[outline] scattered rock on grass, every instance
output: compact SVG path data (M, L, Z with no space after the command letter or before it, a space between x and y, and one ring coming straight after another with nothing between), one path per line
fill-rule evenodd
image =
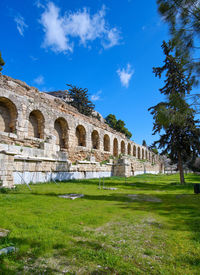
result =
M129 197L133 200L143 201L152 202L158 202L158 203L162 202L162 200L156 197L151 196L147 196L135 194L128 194L128 198Z
M10 231L5 229L1 229L0 227L0 237L7 237L7 235L8 235Z
M109 187L111 188L107 187L103 187L104 190L117 190L117 188Z
M11 246L9 247L5 247L7 248L0 249L0 255L7 254L12 252L16 252L17 250L15 247Z
M73 200L79 198L84 197L84 195L82 194L67 194L63 195L59 195L58 197L62 198L69 199Z

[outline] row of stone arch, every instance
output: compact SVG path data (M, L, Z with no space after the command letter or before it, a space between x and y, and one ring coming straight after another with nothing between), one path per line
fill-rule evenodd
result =
M0 132L7 132L16 133L16 123L18 115L16 106L12 101L4 97L0 97ZM126 152L126 146L124 141L118 142L117 138L114 137L112 146L113 150L112 154L115 156L126 153L133 156L139 159L151 159L151 153L143 148L137 147L134 144L131 149L131 145L132 144L128 143ZM43 115L40 110L34 110L29 114L28 123L28 136L35 138L44 139L45 120ZM56 138L56 144L60 146L61 149L68 149L68 143L69 139L68 132L69 128L66 119L62 117L58 117L54 122L54 134ZM76 145L79 146L86 147L86 140L87 142L85 126L81 125L78 125L75 130L75 134L77 142ZM100 149L100 138L99 134L97 130L93 130L91 134L91 139L92 149ZM109 135L105 134L103 138L103 150L107 152L111 152L111 141Z

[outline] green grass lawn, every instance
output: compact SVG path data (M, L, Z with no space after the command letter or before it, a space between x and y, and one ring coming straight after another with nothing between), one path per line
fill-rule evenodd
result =
M0 274L145 274L200 274L200 195L193 195L193 183L200 183L200 176L190 174L186 176L187 185L183 186L178 185L179 175L143 175L129 178L125 184L125 178L113 178L105 179L105 185L118 188L115 190L98 190L98 180L68 181L70 182L31 185L32 192L24 185L6 193L0 193L0 228L8 229L11 233L5 238L0 238L0 248L13 245L19 249L16 253L0 256ZM82 199L70 200L57 197L68 193L81 193L85 195Z

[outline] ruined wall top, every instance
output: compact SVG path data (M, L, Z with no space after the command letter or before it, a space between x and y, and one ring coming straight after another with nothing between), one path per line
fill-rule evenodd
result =
M0 88L1 88L12 91L20 95L29 97L36 101L44 100L49 107L53 109L59 110L64 113L67 113L72 115L83 119L83 120L104 130L106 130L112 133L122 137L124 139L128 140L125 135L121 133L116 131L110 127L106 124L94 117L89 117L82 114L77 111L77 109L63 101L63 100L59 98L54 96L53 93L51 96L51 93L41 92L36 88L28 85L24 82L5 75L0 74Z

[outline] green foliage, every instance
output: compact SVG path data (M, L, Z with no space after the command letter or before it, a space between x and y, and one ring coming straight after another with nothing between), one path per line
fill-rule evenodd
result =
M188 168L194 172L198 172L199 174L200 170L200 157L197 157L195 160L189 163Z
M110 161L108 160L103 160L105 161L101 161L100 164L101 165L106 164Z
M154 121L153 134L159 133L164 131L164 134L160 135L160 139L152 144L154 145L158 144L158 149L163 149L162 154L168 154L170 158L174 163L178 163L181 183L184 183L183 164L184 163L195 158L200 152L200 131L196 124L200 122L194 119L194 110L190 108L185 99L185 95L190 92L192 85L191 79L185 75L185 71L183 65L180 60L173 56L171 53L173 49L171 43L163 42L162 47L166 57L163 67L153 68L155 75L160 77L166 70L166 75L165 86L159 91L166 96L166 101L157 104L157 105L150 108Z
M96 117L100 122L101 120L101 115L100 117L99 113L97 113Z
M117 131L122 133L126 135L125 136L129 139L132 137L132 133L129 131L128 130L125 126L125 122L119 119L118 121L115 116L116 115L110 114L105 118L106 123L112 128Z
M4 187L1 187L0 189L0 193L4 194L9 193L9 189Z
M0 53L0 70L1 72L3 68L1 67L5 65L5 63L1 55L1 51Z
M68 93L69 91L69 97L72 99L68 103L74 107L81 113L87 116L91 116L93 112L95 106L88 98L88 89L84 89L74 86L70 84L66 84L70 87Z
M106 122L111 128L116 129L117 121L116 116L112 114L109 114L105 119Z
M155 146L155 148L151 148L151 151L156 154L158 154L158 150Z
M142 141L142 146L148 147L147 146L147 144L145 140Z
M200 70L200 63L199 58L196 58L195 50L199 49L200 25L200 9L199 0L157 0L158 9L163 19L169 24L172 42L176 49L176 56L180 56L184 62L184 66L190 71L192 70L196 72L198 77Z

